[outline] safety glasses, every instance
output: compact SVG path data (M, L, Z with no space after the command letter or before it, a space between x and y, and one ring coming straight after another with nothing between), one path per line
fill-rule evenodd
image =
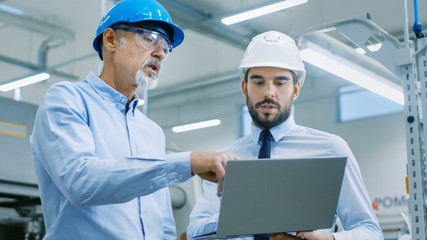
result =
M137 33L136 36L137 41L145 48L148 50L153 51L158 48L159 44L161 46L163 51L165 55L166 58L171 50L172 52L172 46L168 38L161 34L157 32L146 30L135 28L117 26L113 28L114 30L118 29L126 31L129 31Z

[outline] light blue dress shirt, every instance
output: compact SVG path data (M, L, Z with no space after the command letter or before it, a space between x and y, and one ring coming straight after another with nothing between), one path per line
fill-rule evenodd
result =
M152 240L167 239L176 239L175 227L168 186L182 182L191 177L190 152L169 155L165 155L165 138L162 129L144 115L136 108L138 100L133 100L126 111L127 98L109 86L94 73L90 73L84 81L76 83L66 82L56 84L47 92L39 107L31 140L35 171L38 179L46 228L45 240L56 239L66 240L87 239L117 240L144 239Z
M363 182L357 162L346 142L338 136L301 126L295 124L294 120L291 115L286 121L270 130L274 140L271 144L271 158L299 158L316 157L343 156L348 157L348 159L336 213L343 225L345 231L338 232L333 234L336 240L348 240L352 239L371 240L383 240L383 235L372 207L367 191ZM190 239L195 236L215 231L217 223L220 201L216 194L217 186L215 183L211 183L203 181L203 193L192 212L190 218L190 223L187 230L188 238ZM261 144L258 140L262 130L252 125L251 134L239 140L226 150L232 152L241 159L256 159L260 148ZM327 232L332 232L332 229L328 229ZM252 237L244 239L254 239Z

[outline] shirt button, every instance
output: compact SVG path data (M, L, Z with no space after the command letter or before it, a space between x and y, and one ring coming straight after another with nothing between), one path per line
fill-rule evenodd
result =
M149 185L149 189L152 190L154 188L153 185Z
M122 103L126 101L125 100L123 97L121 100Z
M178 175L178 179L182 179L184 177L182 175Z

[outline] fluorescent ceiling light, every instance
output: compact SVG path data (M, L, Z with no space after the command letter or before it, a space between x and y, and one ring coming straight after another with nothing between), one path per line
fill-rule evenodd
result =
M0 85L0 91L4 91L5 92L18 88L32 84L48 79L50 76L50 74L46 73L42 73L35 75L21 79L7 83Z
M376 43L378 44L374 44L366 46L371 52L376 52L382 47L382 43ZM355 50L360 54L366 54L366 51L361 48L356 48Z
M289 8L302 4L306 3L308 0L287 0L281 2L269 5L241 13L227 17L224 18L220 21L224 24L229 25L236 23L254 18L272 13L278 11L288 8Z
M172 131L176 133L194 130L204 128L220 125L221 123L221 121L217 119L213 119L213 120L204 121L195 123L177 126L172 128Z
M25 13L22 10L8 6L4 4L0 4L0 10L3 11L7 12L11 14L18 15L22 15Z
M362 87L402 105L404 105L404 97L402 87L394 82L382 76L357 65L350 61L329 52L313 44L308 44L309 47L300 51L303 60L315 66L325 70L337 76L347 80Z

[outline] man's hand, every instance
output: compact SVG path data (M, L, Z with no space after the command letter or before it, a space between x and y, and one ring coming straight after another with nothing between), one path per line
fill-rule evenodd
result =
M190 156L190 160L191 164L192 174L197 174L202 178L211 181L219 183L217 195L220 196L222 191L223 183L225 172L226 165L228 160L235 160L239 159L233 154L228 152L193 152Z
M291 235L285 234L284 233L276 234L270 236L270 239L275 240L296 240L300 239L315 240L334 240L334 239L333 235L322 230L315 230L317 231L303 232L297 232L296 237Z
M332 234L328 233L323 230L314 230L316 231L304 232L298 232L297 235L299 237L310 240L333 240L335 239Z

